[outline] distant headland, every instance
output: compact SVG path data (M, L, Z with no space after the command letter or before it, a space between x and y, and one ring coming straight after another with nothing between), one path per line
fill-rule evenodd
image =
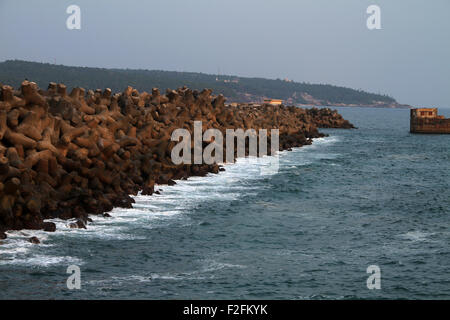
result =
M186 86L193 89L200 90L204 88L211 88L215 93L223 94L229 103L262 103L267 99L281 99L285 105L314 106L371 107L394 108L410 108L410 106L398 103L395 99L387 95L376 94L354 89L325 84L298 83L288 79L276 79L252 78L223 75L216 75L200 73L151 70L111 69L84 67L77 67L17 60L10 60L0 63L0 83L6 83L15 87L19 87L25 78L35 82L40 86L45 87L50 82L54 81L66 84L69 90L76 87L93 88L99 88L108 87L117 92L130 85L140 91L150 91L153 87L164 88L174 88Z

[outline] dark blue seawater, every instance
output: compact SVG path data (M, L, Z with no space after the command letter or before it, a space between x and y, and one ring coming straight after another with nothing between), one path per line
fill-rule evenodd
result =
M280 154L279 173L260 175L267 159L243 161L226 167L227 171L217 175L183 181L172 187L162 186L163 194L150 197L136 197L135 209L114 209L111 219L94 217L94 223L86 230L70 230L64 221L57 221L58 231L52 234L36 231L11 232L0 248L0 298L54 299L109 298L178 299L326 299L371 298L450 299L450 170L450 135L414 135L409 133L409 110L341 108L340 112L360 129L356 130L324 130L330 137L316 140L313 145ZM69 291L66 286L66 268L73 264L81 267L82 290ZM381 270L381 290L369 290L366 285L368 265L378 265ZM33 245L25 242L32 234L42 239L42 245ZM450 117L450 110L440 111Z

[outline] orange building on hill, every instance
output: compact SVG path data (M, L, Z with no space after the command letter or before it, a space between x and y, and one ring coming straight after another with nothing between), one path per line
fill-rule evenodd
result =
M283 104L283 100L279 99L264 99L264 103L274 105L279 105Z

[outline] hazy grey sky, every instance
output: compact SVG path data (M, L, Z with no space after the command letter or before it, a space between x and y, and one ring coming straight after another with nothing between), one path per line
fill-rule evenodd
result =
M228 0L69 0L0 0L0 60L17 59L81 66L154 69L216 73L219 67L222 74L290 79L315 83L329 83L391 95L402 103L426 106L450 107L450 0ZM71 3L81 7L81 30L67 30L66 25L66 9ZM381 7L381 30L368 30L366 26L367 7L374 3Z

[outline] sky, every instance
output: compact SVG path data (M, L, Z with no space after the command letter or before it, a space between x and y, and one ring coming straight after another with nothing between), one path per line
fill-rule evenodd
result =
M289 79L301 82L334 84L393 96L398 102L419 106L450 107L450 0L216 0L38 0L0 0L0 61L15 59L78 66L186 71L256 77ZM66 26L67 15L66 10L69 5L78 5L81 10L81 30L69 30ZM370 15L366 11L369 5L379 5L381 12L381 29L369 30L365 22Z

